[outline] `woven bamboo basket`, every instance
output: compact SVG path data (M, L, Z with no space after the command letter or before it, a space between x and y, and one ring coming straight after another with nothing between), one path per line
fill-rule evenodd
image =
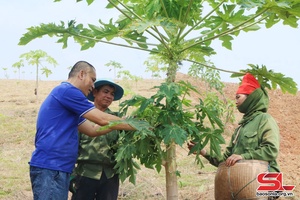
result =
M263 172L268 172L268 163L264 161L258 160L240 160L232 166L226 167L224 162L220 163L215 177L215 200L250 200L255 199L264 200L268 197L256 197L256 191L260 184L257 181L257 175Z

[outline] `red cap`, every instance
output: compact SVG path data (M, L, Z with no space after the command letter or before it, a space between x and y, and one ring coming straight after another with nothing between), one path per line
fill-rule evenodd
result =
M253 75L249 73L245 73L247 74L243 77L242 82L237 91L236 94L245 94L249 95L250 94L256 89L260 87L260 84L259 83Z

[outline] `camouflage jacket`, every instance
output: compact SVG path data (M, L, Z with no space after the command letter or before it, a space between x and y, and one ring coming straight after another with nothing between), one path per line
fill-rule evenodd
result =
M250 159L267 161L269 164L269 171L274 172L279 172L280 170L279 166L276 160L279 153L280 137L279 129L277 124L273 117L267 113L266 114L269 103L269 99L267 94L264 89L258 88L247 97L247 98L239 108L240 112L245 113L242 120L239 123L239 127L235 131L231 138L230 142L226 149L222 157L212 156L208 154L205 157L212 165L217 166L226 159L233 154L241 155L243 159L250 160Z

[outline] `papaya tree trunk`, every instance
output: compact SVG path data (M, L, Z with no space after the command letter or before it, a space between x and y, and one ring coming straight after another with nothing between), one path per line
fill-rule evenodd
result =
M167 145L167 149L166 154L167 152L165 169L166 171L166 184L167 200L177 200L178 198L178 193L177 176L176 151L176 143L172 140L171 144ZM167 70L167 78L166 83L171 83L175 82L176 74L178 67L177 62L173 59L171 57L170 61L169 66ZM165 105L168 107L168 104Z
M39 73L38 75L39 67L37 63L36 68L36 85L35 90L36 100L38 100L38 81Z
M177 169L176 158L176 145L173 141L172 144L168 146L167 147L167 158L165 167L166 177L166 184L167 200L177 200L178 198L178 192L177 177L176 173Z

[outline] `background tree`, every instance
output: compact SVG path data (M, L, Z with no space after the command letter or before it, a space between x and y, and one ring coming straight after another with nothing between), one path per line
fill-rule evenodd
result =
M151 72L151 77L154 78L162 78L161 73L166 73L167 69L167 67L161 66L162 64L160 59L159 58L159 57L152 55L144 62L144 65L146 65L146 69L145 72Z
M2 67L2 68L4 72L4 75L8 80L9 76L7 72L8 68L4 67Z
M120 147L116 155L118 169L122 180L128 176L130 181L134 182L134 175L138 167L133 158L139 159L140 163L150 168L155 168L158 172L164 166L166 174L167 199L178 199L177 178L179 174L176 167L176 145L182 146L187 140L198 140L198 145L190 151L197 151L210 143L210 154L221 154L220 145L224 140L221 134L224 130L223 115L204 100L207 95L199 99L199 104L192 106L188 97L192 92L197 93L196 88L187 82L176 82L176 73L180 67L182 62L187 62L215 70L233 73L235 77L243 75L245 71L251 72L272 89L279 87L285 92L296 93L297 89L295 82L282 74L267 70L265 66L260 67L253 65L241 72L232 72L206 64L210 55L217 54L211 46L212 41L217 39L221 41L224 48L231 49L231 41L243 31L257 31L263 25L269 28L281 21L286 25L297 28L300 14L300 5L299 1L281 0L274 1L268 0L249 1L245 0L209 0L205 1L195 0L108 0L107 8L116 8L121 14L118 19L112 19L105 23L100 19L97 25L90 24L86 27L82 24L77 24L73 19L67 23L63 22L59 24L50 23L28 28L28 32L21 38L19 44L24 45L36 38L46 35L58 37L58 42L62 43L65 49L70 36L81 45L82 50L94 47L95 43L102 42L145 51L157 56L167 68L167 77L164 83L156 87L157 93L149 98L138 96L124 102L122 110L124 114L132 106L137 108L134 113L135 117L146 119L155 127L152 132L125 134L120 138ZM114 38L123 39L125 43L113 43ZM87 4L92 4L94 0L86 0ZM221 100L214 103L220 103L217 107L222 106ZM220 91L221 87L213 89ZM201 163L198 155L197 160Z
M25 59L29 65L35 66L36 68L36 86L34 92L36 96L36 99L38 99L38 84L40 76L39 74L39 70L41 70L41 73L48 77L53 72L44 64L49 64L54 66L55 68L57 64L58 64L56 60L50 56L45 52L41 50L34 50L36 51L31 51L20 55L21 60L15 63L14 65L17 66L24 66L24 62L26 62L22 60Z
M123 66L121 64L115 61L110 61L109 63L105 64L105 66L110 67L114 68L113 69L114 77L115 80L117 77L117 73L118 75L117 70L119 70L123 68ZM111 71L111 70L112 69L108 70Z
M22 67L24 67L24 63L23 60L21 60L17 62L12 65L12 67L17 68L18 72L18 77L20 80L20 72Z
M137 84L139 80L142 80L142 78L138 76L131 74L129 70L122 70L118 72L117 77L121 79L128 80L133 80L135 83L137 89Z

